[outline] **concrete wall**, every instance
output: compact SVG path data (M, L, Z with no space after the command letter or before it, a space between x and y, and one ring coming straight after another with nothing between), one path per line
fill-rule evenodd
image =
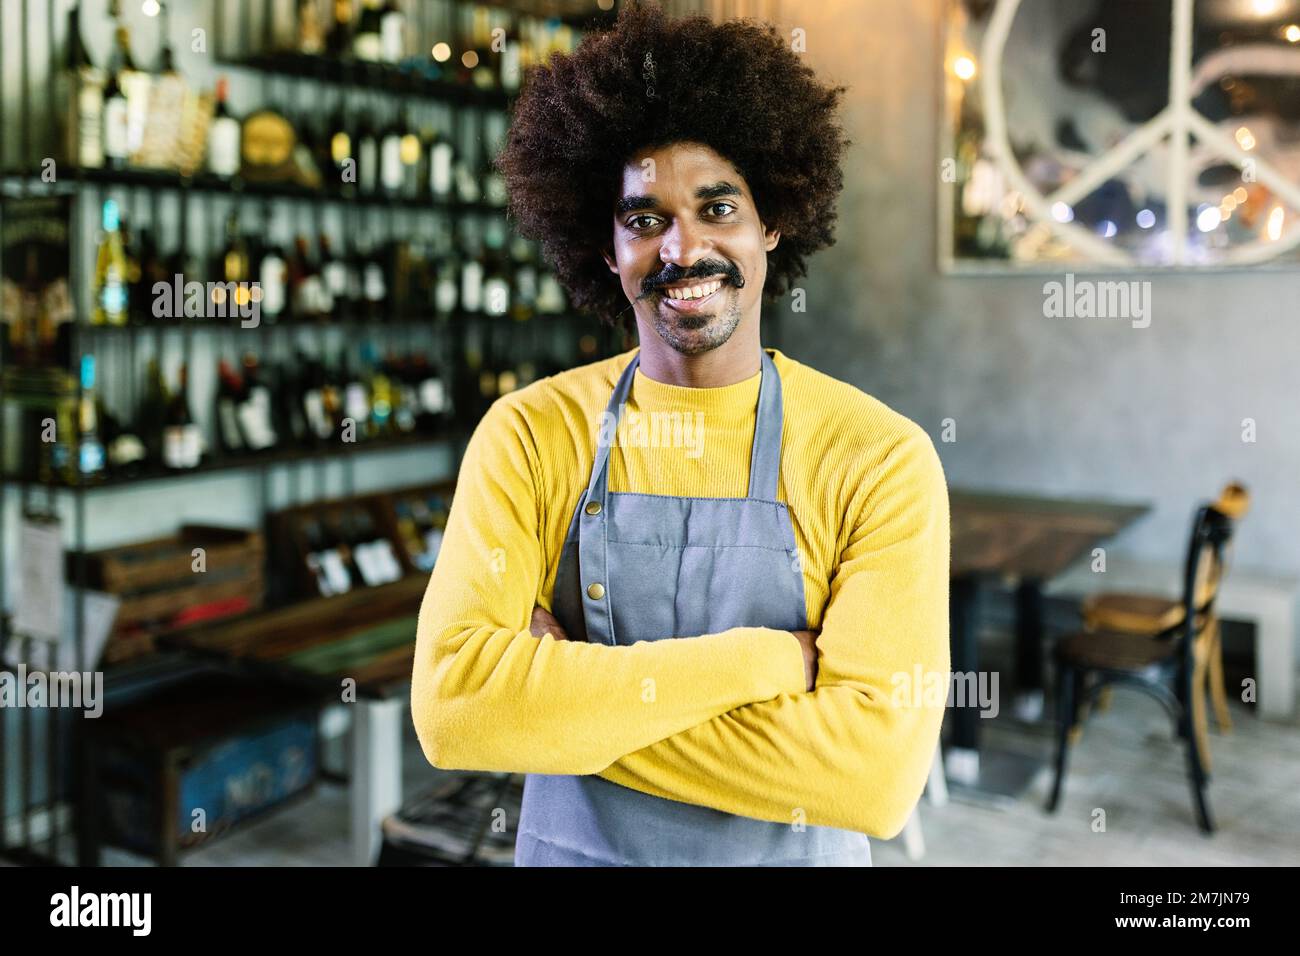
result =
M1255 507L1240 528L1235 561L1300 577L1300 368L1300 273L1143 274L1152 281L1153 313L1150 328L1133 329L1127 321L1043 318L1043 282L1060 276L945 277L937 267L941 13L945 0L855 0L825 3L785 2L784 26L805 28L809 61L826 79L849 85L844 117L851 140L836 246L811 260L807 315L786 316L780 342L787 353L866 390L922 424L935 440L952 485L1152 501L1154 511L1112 542L1113 551L1143 559L1180 561L1192 508L1232 476L1245 480L1255 495ZM939 443L943 418L956 421L956 442ZM1242 419L1257 421L1257 442L1242 442Z

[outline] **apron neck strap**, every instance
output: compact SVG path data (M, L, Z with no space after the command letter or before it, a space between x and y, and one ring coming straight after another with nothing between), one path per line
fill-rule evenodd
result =
M761 349L761 375L756 414L747 497L775 502L779 475L783 420L783 407L780 377L771 358L765 350ZM597 449L587 493L586 501L606 502L609 451L630 392L639 360L639 349L619 378L598 426Z

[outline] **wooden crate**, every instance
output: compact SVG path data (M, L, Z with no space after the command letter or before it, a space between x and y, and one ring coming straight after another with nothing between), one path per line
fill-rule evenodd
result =
M180 851L205 843L291 799L311 791L319 772L318 718L322 695L281 683L217 673L200 676L104 715L86 730L81 760L92 805L84 807L83 835L97 851L102 844L120 846L153 858L164 865L174 865Z
M176 535L87 553L85 559L88 586L117 595L121 602L104 655L104 664L116 663L154 650L154 637L192 624L254 611L262 606L265 595L265 542L260 531L194 524L182 526ZM77 554L68 554L68 579L76 580ZM203 548L204 571L194 570L196 548Z

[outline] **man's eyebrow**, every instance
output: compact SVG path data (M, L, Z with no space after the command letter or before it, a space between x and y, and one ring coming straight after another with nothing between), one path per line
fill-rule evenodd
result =
M695 198L699 200L715 199L724 196L743 196L740 188L734 184L726 181L720 181L709 185L698 187L695 192ZM618 200L615 207L615 216L621 216L629 212L655 208L659 203L658 197L650 195L645 196L627 196Z

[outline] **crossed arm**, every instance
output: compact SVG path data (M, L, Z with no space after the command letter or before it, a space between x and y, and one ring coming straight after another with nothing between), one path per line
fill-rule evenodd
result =
M925 674L948 671L948 498L941 466L928 437L918 429L902 440L850 501L851 531L833 579L818 644L820 659L816 688L806 693L801 650L787 631L738 627L718 634L613 647L534 636L528 629L542 572L535 449L520 415L498 401L475 433L465 456L444 542L421 609L412 690L412 714L428 760L443 768L600 775L611 781L661 797L767 820L842 827L886 838L899 832L922 790L937 741L944 708L919 691ZM643 703L642 681L654 677L655 704Z

